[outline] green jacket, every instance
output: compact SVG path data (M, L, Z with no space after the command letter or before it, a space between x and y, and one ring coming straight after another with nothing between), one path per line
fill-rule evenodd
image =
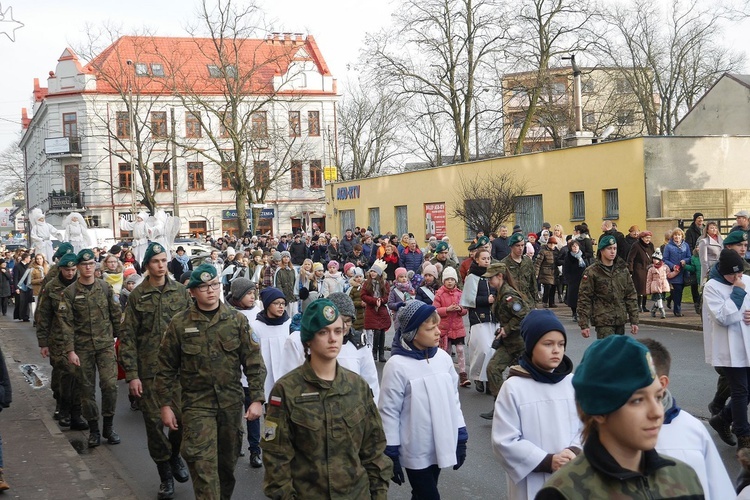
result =
M180 385L182 408L224 409L243 402L244 394L241 381L241 366L247 378L251 401L263 402L265 398L263 389L266 373L258 342L253 338L247 318L241 313L222 303L211 319L202 313L194 303L188 310L176 314L172 319L161 341L158 353L158 368L154 384L159 407L170 405L175 399L172 389Z
M36 321L38 343L39 347L47 347L59 354L63 354L64 344L60 328L60 323L57 312L59 305L63 298L63 292L68 287L57 278L52 281L47 283L43 288L38 298Z
M638 311L637 294L625 261L617 257L611 269L607 269L599 259L584 271L580 284L577 308L578 322L581 329L589 328L589 323L593 326L615 326L624 325L627 321L632 325L638 325Z
M192 303L191 297L185 286L167 277L163 288L158 288L151 285L147 278L131 292L125 309L120 339L119 360L125 371L127 380L155 378L158 367L158 351L163 336L173 316L188 309Z
M507 283L504 283L496 295L496 299L492 307L493 314L505 331L506 335L516 334L520 335L520 324L523 319L531 310L528 304L515 289Z
M78 279L65 289L62 296L63 298L58 307L58 316L65 354L74 351L84 351L89 352L114 347L114 338L119 336L122 310L120 304L115 301L112 287L101 279L96 279L91 287L83 286Z
M392 461L384 454L386 442L381 419L368 385L362 378L338 365L335 380L321 381L310 366L309 361L305 363L280 379L271 391L261 441L265 471L263 486L265 495L275 499L299 498L322 499L387 499L388 481L392 474Z
M522 256L522 260L518 264L510 254L500 261L507 265L508 270L514 281L517 288L526 298L532 306L536 304L537 300L537 286L536 271L534 263L526 255Z

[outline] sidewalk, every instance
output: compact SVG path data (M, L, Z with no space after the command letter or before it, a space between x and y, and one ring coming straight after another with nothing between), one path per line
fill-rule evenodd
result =
M639 315L639 324L667 328L702 331L702 323L701 316L695 313L692 303L683 303L682 308L683 317L675 317L672 310L666 309L666 319L660 319L658 314L656 318L652 318L650 312L641 312ZM558 308L552 309L557 315L569 319L573 317L570 308L563 304L558 304ZM650 300L647 307L651 306Z
M105 498L132 499L137 497L117 471L117 463L105 446L89 452L86 446L87 433L67 430L63 433L53 418L54 402L49 386L50 367L48 361L42 359L36 346L36 335L30 323L15 322L7 317L0 317L0 341L12 384L13 398L11 406L0 413L0 431L3 443L4 475L11 488L2 496L33 500L62 499L101 499ZM44 382L43 387L33 388L26 380L20 368L21 364L34 364L38 366ZM86 454L80 456L76 448Z

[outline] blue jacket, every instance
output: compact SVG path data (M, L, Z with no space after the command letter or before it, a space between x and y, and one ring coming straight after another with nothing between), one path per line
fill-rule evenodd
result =
M689 263L691 259L691 252L688 244L683 241L679 247L671 239L665 246L663 257L664 263L668 265L671 270L683 260L687 263ZM684 279L685 271L683 266L676 277L669 279L670 284L684 284Z
M403 250L400 255L402 264L405 269L409 270L414 271L415 274L421 274L421 266L424 261L424 254L418 248L413 252L407 248Z

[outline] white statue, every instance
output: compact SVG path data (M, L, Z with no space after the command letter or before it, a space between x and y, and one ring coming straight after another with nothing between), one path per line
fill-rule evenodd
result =
M165 211L160 209L147 221L148 235L150 241L160 243L165 250L168 261L171 260L171 249L175 239L179 231L181 223L181 218L169 216Z
M120 220L120 229L126 231L131 231L133 239L132 244L132 250L135 258L138 263L141 263L145 255L146 250L148 246L148 231L147 222L149 218L149 213L142 211L136 215L136 220L133 222L127 220L122 216Z
M43 254L46 258L48 262L52 262L52 257L54 253L52 242L52 236L59 238L62 234L53 226L45 221L45 216L38 207L30 211L30 217L31 230L30 237L31 245L36 254Z
M90 248L93 244L91 240L87 225L83 217L79 213L73 212L67 216L63 222L63 226L66 233L67 241L73 246L75 253L77 253L86 248Z

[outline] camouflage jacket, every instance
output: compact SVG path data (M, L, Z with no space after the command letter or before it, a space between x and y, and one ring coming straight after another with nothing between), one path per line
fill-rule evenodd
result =
M271 498L387 499L388 482L392 474L392 461L384 455L386 441L381 419L368 385L362 378L338 365L335 380L321 381L307 362L280 379L271 391L262 436L261 445L266 472L263 485L265 495Z
M520 323L530 310L529 304L520 295L516 290L507 283L504 283L496 295L496 299L492 307L493 314L505 331L506 335L520 334Z
M461 275L459 271L459 264L449 258L442 262L436 258L438 257L434 257L429 260L430 264L435 265L439 263L444 269L447 267L452 267L456 271L457 277L457 284L461 290L463 287L463 280L461 279ZM442 284L442 271L438 280L438 289Z
M45 285L38 298L36 321L38 343L39 347L47 347L62 354L64 346L60 328L60 324L57 312L59 305L62 300L63 292L68 287L57 278Z
M114 346L114 338L119 335L122 310L120 304L115 301L112 287L101 279L97 279L90 287L82 284L77 280L63 291L62 300L57 308L65 354L72 351L94 351Z
M120 339L119 360L125 371L128 382L134 379L155 377L158 367L158 350L163 336L173 316L188 309L192 303L191 297L185 286L166 277L167 280L163 288L154 287L146 279L130 293L125 310Z
M661 456L654 450L644 452L643 465L644 473L628 470L621 467L599 441L598 435L594 431L584 444L583 453L553 474L537 494L535 500L562 499L655 499L668 498L688 500L704 498L702 486L694 470L683 462L667 457Z
M508 270L514 281L517 288L526 298L532 306L536 304L537 298L537 289L536 270L534 264L531 259L524 255L520 263L515 262L510 254L500 261L507 265Z
M173 389L178 383L181 390L182 408L203 408L207 409L226 408L243 402L244 394L241 381L241 366L247 378L251 401L265 401L263 386L266 375L266 370L257 340L253 338L247 318L241 313L222 303L211 319L202 313L194 303L188 310L176 314L172 319L161 341L158 353L158 366L155 382L155 391L160 407L170 405L174 398Z
M585 270L580 283L578 304L577 305L578 323L581 329L589 328L589 323L593 326L615 326L624 325L627 321L632 325L638 325L638 312L637 293L626 263L617 257L611 269L606 268L599 259Z
M46 285L53 280L59 275L59 267L55 264L50 264L47 274L44 277L41 284L42 291ZM34 320L38 325L41 319L40 316L41 312L38 304L34 314ZM41 301L41 292L38 300ZM44 347L43 345L39 347Z

